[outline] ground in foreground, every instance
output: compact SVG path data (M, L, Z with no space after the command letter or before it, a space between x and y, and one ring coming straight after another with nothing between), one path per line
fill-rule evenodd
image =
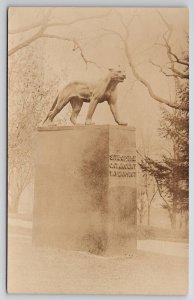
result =
M147 249L138 250L136 254L131 257L101 257L81 252L69 251L69 252L57 249L39 248L33 248L31 244L31 239L27 236L15 236L13 235L9 237L8 262L8 292L13 293L36 293L69 294L159 294L164 295L183 294L187 293L187 284L188 276L187 268L188 262L186 256L176 256L165 254L151 252Z

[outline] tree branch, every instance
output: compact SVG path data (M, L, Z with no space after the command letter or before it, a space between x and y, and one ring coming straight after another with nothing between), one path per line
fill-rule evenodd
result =
M174 68L176 67L172 66L169 68L169 69L173 71L179 78L184 79L189 79L189 74L185 74Z
M157 193L158 190L156 189L152 196L150 200L150 206L154 198Z
M112 12L112 8L105 13L98 16L94 16L86 17L79 18L75 20L67 22L62 21L60 22L48 22L47 25L47 29L48 27L63 26L68 26L73 25L79 22L91 20L105 17L111 13ZM16 34L25 32L41 26L42 26L43 20L36 23L30 25L24 26L24 27L11 30L8 31L9 34Z
M152 98L160 103L165 104L170 107L173 108L185 110L188 110L185 108L180 108L180 105L178 105L175 103L173 103L167 99L164 98L157 95L153 90L149 82L140 75L136 69L134 65L131 57L130 54L128 46L126 42L124 42L124 46L126 57L127 55L128 63L131 69L133 74L137 80L141 82L147 89L149 94Z
M162 73L167 77L177 77L177 75L173 74L168 74L163 70L162 66L161 66L157 64L152 61L150 61L150 65L151 64L154 66L158 67L161 73Z
M72 42L74 46L73 49L73 51L76 51L78 49L80 52L80 54L82 58L86 65L89 63L94 64L97 66L97 64L93 61L86 59L86 58L80 45L76 39L74 39L63 37L57 35L51 34L43 34L39 37L42 38L49 38L53 39L52 38L61 40L65 41Z
M153 99L162 104L164 104L172 108L179 109L183 109L181 110L187 111L188 109L184 107L183 108L174 101L174 103L173 103L167 99L164 98L157 95L153 90L149 82L140 75L136 68L131 56L128 44L128 42L120 33L116 31L111 29L103 28L103 30L118 37L122 43L123 44L126 57L127 57L128 63L135 78L140 82L146 87L149 94ZM168 34L167 39L168 41L170 38L171 32L167 31L166 31L164 35L164 37L166 33ZM126 26L125 29L128 30L130 29ZM167 24L169 30L170 26ZM122 21L122 25L125 26L124 24Z
M178 58L178 56L176 54L172 52L171 48L170 47L169 52L171 55L172 56L175 58L175 61L172 62L177 63L187 66L188 67L189 67L189 63L188 62ZM167 48L166 44L159 43L155 43L155 45L161 46Z
M165 203L168 208L169 211L171 208L169 204L165 198L163 196L160 189L158 181L156 179L156 182L159 194L162 199Z
M50 9L46 14L42 21L36 23L31 25L26 26L22 28L14 30L9 30L9 33L12 34L20 33L28 31L35 28L40 27L39 31L23 42L14 47L8 51L8 56L12 55L18 51L29 45L40 38L55 38L71 42L75 43L74 44L73 52L74 50L75 52L78 48L81 56L87 67L88 62L89 63L94 64L99 68L100 68L96 63L90 60L86 59L86 58L81 47L78 42L74 39L66 38L51 34L44 34L47 28L57 26L67 26L75 24L79 22L84 21L102 18L108 15L112 12L112 9L109 10L105 12L105 13L98 16L94 16L84 17L71 21L67 22L49 22L49 17L51 13L52 9Z
M167 50L167 55L171 63L171 67L170 68L176 75L182 79L189 79L189 74L186 74L181 72L175 68L174 63L175 63L172 58L172 54L170 53L172 53L170 43L169 45L169 40L171 32L170 34L169 32L169 38L167 38L164 36L165 45Z
M176 103L176 101L173 102L173 103L167 99L164 98L157 95L153 90L149 82L140 75L135 66L132 59L127 41L120 37L120 34L116 33L116 35L118 35L124 46L124 50L128 61L128 63L135 78L140 82L146 87L149 94L152 98L160 103L164 104L172 108L184 110L182 111L188 111L188 108L182 107ZM167 45L169 46L168 43L170 39L172 31L172 30L171 26L170 26L159 12L163 21L166 25L168 29L164 34L163 36L166 41ZM172 71L173 71L174 67L173 63L172 58L169 52L168 52L168 56L171 63ZM185 75L183 76L187 76L189 75ZM114 33L114 32L115 31L111 32ZM168 49L168 51L169 51L169 47ZM177 74L176 74L177 76L179 75Z
M99 67L95 62L88 59L87 60L80 45L76 39L73 39L52 34L47 34L43 32L46 30L47 26L42 26L40 30L30 38L25 41L17 46L8 51L8 55L10 56L19 50L29 45L33 42L41 38L52 38L69 42L72 42L74 46L73 49L73 51L79 50L82 58L86 65L89 63L94 64L99 68Z
M118 37L124 44L125 42L125 40L119 32L109 29L105 28L102 28L102 30L103 30Z
M30 45L33 42L40 38L43 33L45 30L46 29L45 26L42 26L38 32L30 37L30 38L21 43L15 47L14 47L8 51L8 56L11 56L12 55L23 48Z
M169 51L172 56L176 59L175 63L178 63L186 66L189 67L189 63L183 60L180 60L176 54L171 51L171 48L170 51Z
M168 23L159 10L157 10L158 13L163 22L167 28L167 32L166 31L163 35L163 37L165 44L159 44L161 45L165 47L166 47L167 51L167 55L171 63L171 68L170 68L179 78L184 79L189 79L189 75L190 74L181 72L175 68L174 64L177 63L181 63L179 64L185 65L188 67L189 67L189 63L182 61L184 60L179 60L178 56L172 52L172 51L171 47L169 43L172 33L172 26ZM172 58L173 56L176 60L175 62ZM167 37L166 36L167 33Z
M138 16L138 15L134 13L131 17L127 23L127 24L125 23L122 17L122 16L119 11L116 10L116 12L120 19L120 21L125 31L125 39L127 39L129 35L129 31L128 29L131 23L133 22L134 18Z
M38 27L41 27L42 23L40 20L39 22L32 24L26 26L21 28L10 30L9 29L8 34L14 34L23 33L30 30L34 29Z

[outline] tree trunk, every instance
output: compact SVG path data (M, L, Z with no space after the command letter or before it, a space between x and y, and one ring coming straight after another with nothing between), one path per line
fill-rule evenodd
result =
M187 211L185 211L184 215L184 219L185 223L184 221L185 225L185 230L187 230L188 232L189 226L189 212Z
M140 228L142 224L142 215L143 214L139 213L139 216Z
M177 226L177 201L174 197L173 201L172 210L172 229L175 230ZM177 196L175 192L175 197Z
M177 217L176 219L177 215L176 217L177 213L176 215L176 210L175 210L172 208L169 212L170 219L171 225L171 229L174 230L176 229Z
M180 216L179 228L182 229L183 225L182 227L183 223L183 211L181 209Z
M176 212L173 212L172 217L172 219L171 226L174 231L176 228Z
M150 212L151 208L151 207L149 204L148 206L147 210L148 208L147 217L147 225L150 226L150 217L151 211Z
M170 220L171 228L172 230L173 228L173 216L172 209L170 208L168 208L168 212Z

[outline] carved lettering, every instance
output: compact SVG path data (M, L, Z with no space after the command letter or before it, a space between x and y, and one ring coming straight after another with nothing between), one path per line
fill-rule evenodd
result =
M110 169L109 173L110 177L127 178L131 178L136 177L136 156L134 155L129 155L115 154L111 154L109 157L109 167Z

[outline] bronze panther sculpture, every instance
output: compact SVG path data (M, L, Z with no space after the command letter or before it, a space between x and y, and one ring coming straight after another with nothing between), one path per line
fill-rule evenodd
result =
M118 83L123 82L126 77L125 72L120 70L109 69L109 73L103 80L99 80L96 84L89 84L82 82L74 82L70 83L65 87L62 90L58 95L51 108L46 118L43 123L44 124L47 120L52 122L56 115L70 102L72 107L72 113L70 119L75 126L77 117L81 109L84 102L89 102L89 107L85 123L87 125L93 124L92 121L92 117L96 108L97 104L102 102L107 101L110 107L110 109L116 122L120 125L127 125L127 123L121 121L118 114L117 101L117 90L116 90Z

